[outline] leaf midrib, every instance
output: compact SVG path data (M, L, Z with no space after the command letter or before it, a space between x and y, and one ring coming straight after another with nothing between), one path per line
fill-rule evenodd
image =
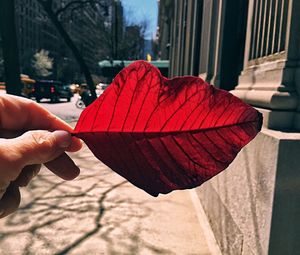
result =
M232 124L225 125L221 126L217 126L208 128L204 128L188 130L167 131L109 131L111 130L101 131L97 130L91 131L76 131L72 132L72 135L78 134L89 133L118 133L143 134L163 134L182 133L194 133L207 131L211 130L215 130L237 126L250 124L253 123L257 123L259 121L256 120L252 120L254 121L248 121Z

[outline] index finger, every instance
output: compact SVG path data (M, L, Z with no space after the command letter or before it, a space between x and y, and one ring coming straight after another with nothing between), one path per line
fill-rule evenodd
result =
M50 131L59 130L64 130L70 132L74 131L71 126L35 102L29 99L19 97L10 95L0 95L0 128L5 130L9 130L20 131L25 132L29 130L46 130ZM67 151L75 151L79 150L82 146L80 140L74 137L71 145Z

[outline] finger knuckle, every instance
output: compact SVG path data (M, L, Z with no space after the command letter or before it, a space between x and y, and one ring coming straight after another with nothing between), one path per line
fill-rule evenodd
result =
M54 139L52 138L50 133L46 131L31 131L33 132L28 132L28 134L33 142L33 146L37 148L38 153L35 154L42 159L45 155L46 156L53 154L55 152Z

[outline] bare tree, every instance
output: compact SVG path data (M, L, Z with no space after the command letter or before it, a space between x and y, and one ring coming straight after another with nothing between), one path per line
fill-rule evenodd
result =
M98 0L76 0L70 1L65 5L59 8L55 9L53 0L36 0L43 8L47 15L49 19L56 28L66 44L72 52L79 66L85 77L88 86L91 92L92 99L95 100L97 97L95 90L94 82L89 69L83 57L74 42L64 28L60 18L64 13L68 11L73 12L77 10L81 9L88 5L97 5L103 7L107 7L102 1Z
M15 22L15 9L14 0L0 0L0 28L2 36L2 44L4 64L5 75L6 81L6 89L7 93L15 95L21 95L20 69L19 61L17 40Z

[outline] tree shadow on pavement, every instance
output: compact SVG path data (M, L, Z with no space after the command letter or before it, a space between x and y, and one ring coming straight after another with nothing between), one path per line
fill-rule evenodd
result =
M149 230L142 228L140 223L152 213L152 208L143 197L128 196L128 189L136 189L129 184L102 164L82 152L73 157L82 168L82 174L75 180L70 182L64 181L44 171L27 188L22 191L22 203L18 211L0 222L0 248L1 254L128 254L143 254L143 250L151 254L175 254L161 245L154 245L141 235Z

